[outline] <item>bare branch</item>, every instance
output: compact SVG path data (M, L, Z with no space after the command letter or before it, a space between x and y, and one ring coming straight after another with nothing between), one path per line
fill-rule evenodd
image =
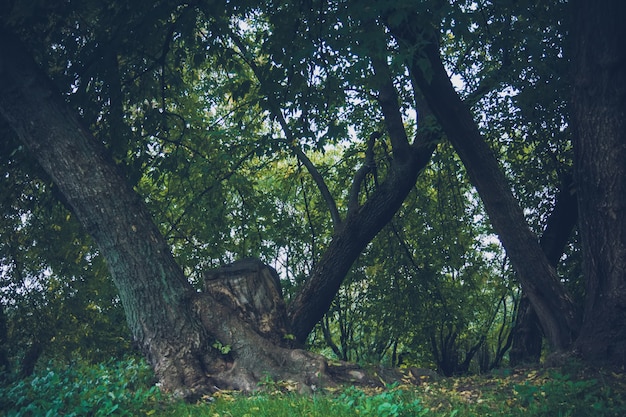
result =
M367 174L375 170L376 166L374 158L374 146L376 139L381 137L381 132L375 132L371 134L367 143L367 148L363 165L356 172L353 180L349 197L349 210L353 210L358 208L359 204L358 198L361 185Z

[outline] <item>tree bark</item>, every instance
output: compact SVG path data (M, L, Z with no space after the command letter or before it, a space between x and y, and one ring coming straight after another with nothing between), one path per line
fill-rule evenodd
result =
M477 189L495 231L498 235L517 273L518 278L537 313L552 349L561 350L570 346L578 332L578 314L568 294L560 283L555 271L542 251L537 238L528 227L522 211L495 156L482 136L469 109L456 92L441 60L437 33L419 33L413 23L405 22L390 26L392 33L407 52L412 50L410 71L436 117L466 168L471 182ZM420 43L426 45L415 50Z
M286 310L278 274L275 270L256 259L249 258L237 261L230 265L217 269L204 272L204 291L221 303L229 306L244 321L248 323L265 338L271 340L275 345L289 346L291 338L286 320Z
M572 32L574 44L573 69L574 86L572 93L573 122L576 132L574 144L575 162L575 177L578 191L579 223L586 283L586 293L583 326L575 347L584 357L593 360L607 360L624 366L626 362L626 74L626 49L623 42L626 37L626 3L619 1L594 2L579 0L572 3L576 30Z

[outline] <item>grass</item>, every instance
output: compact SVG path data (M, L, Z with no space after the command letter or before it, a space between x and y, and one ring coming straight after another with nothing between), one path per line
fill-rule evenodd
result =
M608 370L589 369L577 364L555 369L529 368L499 371L489 375L444 379L415 386L402 381L389 386L385 389L346 387L309 396L296 395L289 383L265 381L256 394L247 396L234 392L222 391L213 396L192 404L172 400L161 394L154 385L150 370L142 361L130 360L94 365L76 364L68 368L59 368L52 365L29 378L0 387L0 415L13 416L198 416L216 417L345 416L409 417L432 416L458 417L471 416L571 416L626 416L626 375Z

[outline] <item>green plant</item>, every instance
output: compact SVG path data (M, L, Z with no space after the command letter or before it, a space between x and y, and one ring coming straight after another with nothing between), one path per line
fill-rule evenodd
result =
M366 394L363 390L353 387L346 389L343 394L339 397L339 401L343 402L345 407L350 409L354 409L357 414L361 416L395 417L412 416L423 416L427 414L429 410L423 407L419 399L415 399L407 403L402 391L391 385L389 389L373 396Z
M74 364L64 369L53 365L29 378L17 382L8 386L0 388L0 408L9 416L82 416L86 415L97 416L119 416L150 415L160 406L161 394L153 382L152 370L143 361L132 358L126 360L95 365Z
M526 381L522 384L516 385L514 389L518 399L525 411L526 415L541 416L561 415L572 417L584 417L589 415L604 416L621 415L619 408L623 412L623 406L613 407L612 402L620 396L614 396L610 389L601 385L597 379L577 379L568 374L553 371L546 380L534 381Z
M223 344L219 341L215 341L212 345L212 347L218 350L221 354L225 355L229 353L231 351L232 347L229 345L225 345Z

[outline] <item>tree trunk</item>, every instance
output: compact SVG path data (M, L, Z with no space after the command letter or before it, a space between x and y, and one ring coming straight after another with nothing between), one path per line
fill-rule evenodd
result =
M386 61L377 56L377 51L370 51L375 74L373 78L379 93L378 99L384 116L385 126L391 142L393 157L389 171L385 179L363 205L359 205L358 191L365 171L359 170L355 176L351 191L349 209L345 219L336 229L328 248L314 267L309 278L300 292L291 302L288 309L292 331L300 343L304 343L308 335L328 310L344 279L352 265L364 249L384 226L391 220L415 185L418 175L430 160L440 136L439 130L419 128L413 144L409 142L403 122L397 93ZM421 120L425 120L430 113L426 106L421 110ZM377 135L372 135L369 152ZM377 26L372 26L372 30L382 30ZM377 32L372 36L382 35ZM385 39L384 35L377 39ZM363 168L367 168L367 161Z
M526 363L539 363L541 357L543 341L543 332L538 318L527 295L522 291L521 297L513 330L513 338L510 352L509 353L509 362L510 366L515 366Z
M578 0L573 3L576 30L572 34L575 46L573 59L574 85L572 97L573 121L576 132L574 145L575 159L575 176L578 194L579 222L586 283L586 294L583 327L575 346L584 357L593 360L608 360L622 366L626 365L626 78L626 49L623 44L626 37L626 4L620 0L596 2Z
M119 173L102 144L93 138L77 119L50 82L11 34L2 33L0 37L0 112L57 185L86 229L94 238L106 260L123 305L133 338L149 360L164 388L182 396L191 397L211 390L216 383L243 389L253 389L260 378L266 375L280 379L291 379L305 385L325 376L325 361L320 357L301 351L288 350L277 346L257 333L251 325L234 313L231 306L218 303L209 292L197 293L186 279L139 197ZM224 346L232 346L232 352L224 357L212 347L217 339Z
M275 270L256 259L243 259L225 267L204 272L204 291L221 303L229 306L242 320L246 322L265 338L271 340L274 344L288 346L292 337L289 333L286 318L286 311L279 278Z
M2 383L4 378L11 372L11 365L9 357L8 342L8 336L7 319L4 306L2 302L0 302L0 383Z
M380 380L348 365L328 367L323 357L301 350L288 348L287 318L275 275L253 262L207 273L206 291L198 292L192 287L175 261L165 239L159 232L145 206L109 157L103 144L90 135L58 93L47 76L42 72L17 39L0 29L0 113L59 188L74 213L94 239L106 260L120 297L133 338L153 367L164 389L187 398L193 398L218 388L254 390L263 378L293 381L302 392L336 381L380 384ZM334 255L341 257L344 253L340 251ZM265 288L257 292L259 284ZM330 259L328 265L337 265Z
M102 144L94 139L75 117L50 82L15 39L3 32L1 50L0 111L18 135L56 184L85 228L93 237L106 260L125 310L128 323L135 341L144 352L166 387L173 389L188 387L193 390L202 385L205 378L201 357L208 341L206 333L197 331L199 319L189 304L194 291L175 262L167 245L154 224L139 197L128 185L109 158Z
M540 245L550 264L556 269L559 260L563 254L566 245L577 222L577 205L572 175L566 175L562 181L561 188L556 198L555 205L548 218L547 223L540 241ZM522 292L513 333L513 341L511 350L509 354L510 362L512 366L523 363L538 363L541 357L542 350L543 334L539 320L527 295Z
M578 330L578 315L570 298L561 284L558 277L541 249L537 238L528 227L522 211L495 156L482 136L469 109L455 91L441 60L438 42L438 34L415 32L415 21L390 26L392 33L407 51L412 51L410 69L412 75L464 165L471 181L478 191L494 229L506 250L520 282L537 313L543 329L553 349L560 350L570 346ZM421 44L426 45L415 51L415 46ZM428 69L423 68L426 61Z
M300 343L304 343L307 337L317 323L327 312L347 273L362 251L374 237L392 218L414 185L420 170L430 158L431 149L425 162L420 163L417 158L411 156L411 163L402 170L398 169L390 174L395 178L384 182L374 195L359 209L351 212L343 222L339 230L335 233L329 246L315 266L302 289L290 303L288 308L292 332Z

